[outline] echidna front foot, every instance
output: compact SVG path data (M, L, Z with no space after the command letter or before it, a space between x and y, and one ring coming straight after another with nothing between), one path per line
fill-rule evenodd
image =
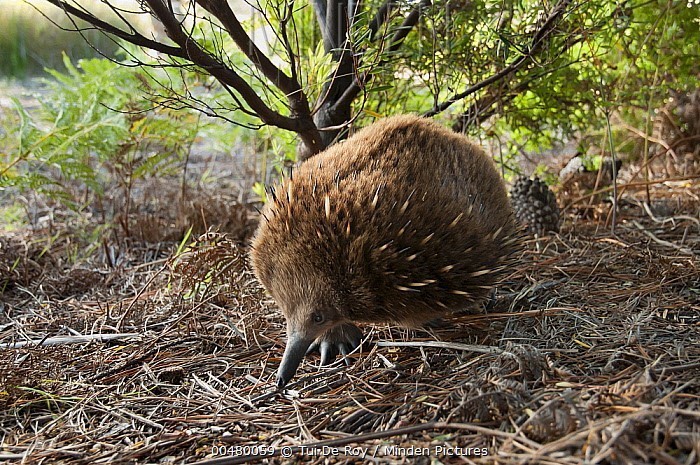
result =
M320 352L321 356L321 365L327 365L333 362L337 355L347 355L360 345L362 337L362 332L358 327L352 324L348 323L336 326L325 333L315 341L309 348L307 353ZM349 360L346 358L345 363L349 365Z

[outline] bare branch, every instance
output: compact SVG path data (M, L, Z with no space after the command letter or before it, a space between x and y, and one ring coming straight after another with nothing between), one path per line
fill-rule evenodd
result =
M227 2L223 2L215 0L196 0L200 5L220 20L226 30L239 48L263 74L267 78L286 94L291 95L301 91L299 83L283 72L277 67L271 61L259 48L248 35Z
M579 60L574 60L553 68L549 68L537 73L528 75L514 87L509 87L509 81L504 81L503 85L492 92L488 92L474 102L460 115L452 126L453 131L465 133L470 126L477 125L494 115L498 110L493 106L498 103L502 104L511 102L516 96L521 94L530 88L534 82L547 76L562 68L567 68ZM583 40L583 35L575 39L567 41L560 54Z
M101 20L88 11L63 0L46 0L52 4L60 8L70 17L78 18L113 36L120 38L134 45L166 55L186 60L203 69L217 80L228 90L233 89L259 118L265 123L298 133L312 151L317 152L323 148L318 131L311 117L308 106L297 82L280 72L257 48L251 47L252 42L242 29L235 16L228 7L224 7L225 2L216 2L216 7L208 5L228 22L221 20L230 27L228 31L243 51L248 53L254 64L288 96L292 109L292 116L285 116L273 110L260 98L252 87L236 72L222 61L205 50L194 40L190 32L184 31L182 21L178 19L172 9L172 3L155 0L143 0L152 13L163 25L168 36L177 46L172 46L146 37L136 31L123 16L119 15L120 19L130 27L127 31ZM116 9L107 2L111 9ZM202 1L208 4L207 0Z
M419 20L423 10L431 5L431 0L423 0L411 10L393 36L388 49L390 53L397 51L405 39ZM347 105L357 97L371 77L371 72L366 72L356 77L335 104L337 106ZM390 2L386 2L380 9L385 7L390 8ZM379 65L385 64L388 60L384 59L379 62ZM379 17L381 10L375 17L375 19Z
M161 53L187 59L187 57L180 48L167 45L150 39L140 34L131 26L131 32L125 31L106 22L101 20L83 9L79 9L72 5L62 0L45 0L48 2L61 9L67 14L75 17L93 25L103 31L138 46L148 48Z
M522 68L532 60L534 56L544 45L548 37L554 30L558 22L567 10L571 0L560 0L560 2L555 6L547 19L534 33L529 49L524 51L522 55L516 60L498 72L483 80L471 86L465 90L451 97L442 103L437 105L432 109L424 113L423 116L430 117L435 115L445 110L455 103L500 80Z
M230 86L240 93L243 98L260 116L263 121L286 129L297 130L299 122L292 118L285 117L271 110L240 75L236 73L201 48L191 37L183 31L182 26L173 13L165 4L157 0L146 0L152 11L162 23L169 38L179 45L181 50L185 51L186 58L204 69L221 82Z
M337 50L340 46L340 37L345 38L347 31L347 25L345 12L341 9L341 1L337 0L328 0L326 7L326 14L325 23L327 36L323 38L328 40L324 43L327 53L332 53L337 56Z
M298 78L299 56L298 50L294 53L291 42L289 38L288 27L288 23L291 23L293 32L297 34L298 30L294 21L294 0L291 0L291 3L286 4L285 15L280 21L280 35L282 36L284 48L287 54L287 58L290 66L291 79L295 81L300 87L300 82ZM298 46L299 41L298 36L296 42Z
M427 8L433 3L429 0L422 0L411 10L393 36L390 43L389 51L394 52L398 50L403 41L418 22L420 18L422 11Z
M49 346L82 343L86 343L94 341L103 342L114 340L133 338L140 336L140 333L122 333L112 334L109 333L105 334L95 334L72 336L65 336L45 337L41 339L21 341L10 343L6 343L0 344L0 349L16 349L28 346Z
M329 36L329 30L327 24L327 5L326 0L312 0L313 9L316 15L317 21L321 32L322 38L324 45L324 49L326 53L330 53L332 47L329 48L329 44L331 43L331 39Z
M272 62L258 47L244 30L239 20L226 2L210 0L196 0L200 5L220 20L226 30L239 48L263 74L269 80L286 95L296 121L311 123L303 130L295 130L301 133L308 133L311 141L317 141L313 147L315 151L323 148L320 144L321 139L312 120L308 100L299 83L295 78L287 75L276 66ZM288 48L289 46L284 28L281 32ZM281 24L286 25L284 17ZM240 91L238 85L233 87ZM245 100L249 100L242 94ZM291 8L288 14L291 15Z

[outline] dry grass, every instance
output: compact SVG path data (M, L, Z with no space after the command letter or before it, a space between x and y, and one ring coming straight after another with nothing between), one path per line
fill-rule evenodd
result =
M284 347L284 324L272 301L259 288L243 258L244 249L216 234L207 237L195 248L173 259L176 244L130 248L118 268L108 269L96 262L69 271L61 269L60 242L42 255L42 246L17 233L2 240L0 251L0 281L6 284L0 307L0 460L27 463L194 463L238 463L254 460L235 446L266 446L265 453L293 453L293 460L311 463L536 463L641 463L692 464L700 461L700 221L700 189L690 182L654 184L651 215L642 207L643 187L625 190L614 236L604 224L606 214L587 219L569 217L560 235L529 242L520 263L489 304L489 315L461 315L452 327L429 334L386 327L367 327L363 350L347 368L342 362L319 371L316 358L302 365L299 375L284 393L276 392L273 379ZM282 450L282 446L338 446L339 456L306 455L298 448ZM436 446L471 447L486 455L448 455L436 453ZM393 447L430 447L431 457L406 456ZM347 445L369 453L365 461L343 453ZM443 345L401 346L397 342L443 341ZM465 351L460 344L491 346L497 350ZM113 335L111 339L85 341L85 335ZM286 463L291 460L276 456L269 463Z

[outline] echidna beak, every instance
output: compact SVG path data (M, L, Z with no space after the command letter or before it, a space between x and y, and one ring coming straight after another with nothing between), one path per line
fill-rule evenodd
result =
M308 339L297 333L291 332L289 334L287 343L282 360L279 367L277 377L277 385L278 389L283 389L286 385L293 377L297 369L304 357L307 350L313 341L312 339Z

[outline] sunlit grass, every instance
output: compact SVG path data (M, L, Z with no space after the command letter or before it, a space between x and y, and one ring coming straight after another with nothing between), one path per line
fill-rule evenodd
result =
M75 28L61 10L42 0L33 0L29 2L18 0L0 0L0 72L0 76L22 79L43 74L45 68L63 69L62 52L66 53L73 60L98 56L101 52L107 56L114 56L118 46L109 38L98 31L89 29L80 34L75 32L60 30L52 21L66 28ZM114 15L101 2L94 0L80 3L103 18L110 18Z

